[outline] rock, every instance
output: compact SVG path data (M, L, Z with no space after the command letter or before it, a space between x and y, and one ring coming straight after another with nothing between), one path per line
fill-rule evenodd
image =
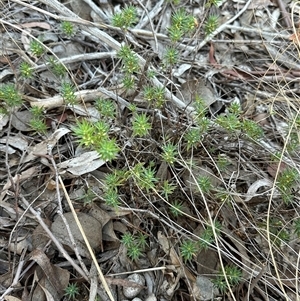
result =
M141 287L124 287L123 290L124 296L131 299L135 297L140 293L143 288ZM143 286L145 285L145 278L141 275L136 273L127 277L127 280L130 281L134 282Z
M193 295L197 297L195 298L200 301L204 301L213 300L214 296L217 292L217 291L214 286L214 285L211 280L207 277L199 275L196 280L196 281L193 286Z

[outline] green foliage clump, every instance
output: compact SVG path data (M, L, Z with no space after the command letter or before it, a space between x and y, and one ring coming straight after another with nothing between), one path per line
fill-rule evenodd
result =
M130 6L125 6L123 10L121 12L114 14L112 21L112 24L113 26L121 28L126 29L133 26L133 25L137 23L138 20L137 15L137 11L135 6L129 5Z
M185 140L187 144L187 148L188 150L190 149L198 146L200 142L201 138L202 131L201 130L199 127L196 127L188 129L184 136L184 140Z
M1 104L2 108L2 113L6 113L11 109L17 106L23 105L22 104L22 97L16 86L14 84L8 83L9 84L4 84L0 86L0 101L4 102Z
M172 47L167 47L163 57L163 62L166 67L170 67L174 65L178 62L179 58L179 52L175 47L171 46Z
M176 217L180 216L182 213L183 206L183 202L176 200L171 204L171 206L170 211L173 216Z
M132 122L132 126L133 136L143 137L149 134L149 130L150 131L152 127L150 122L149 119L145 113L140 113L142 114L134 114Z
M170 143L165 144L167 145L162 146L163 153L162 154L162 159L167 163L171 165L173 165L175 163L176 159L176 155L178 154L177 150L177 146Z
M201 176L197 178L197 182L201 191L203 192L201 193L209 193L212 189L213 187L210 177L206 176Z
M230 164L229 160L227 159L226 155L220 154L219 154L216 161L216 164L219 170L222 171L226 170L226 169Z
M33 69L30 65L30 64L26 62L22 62L20 65L20 71L21 77L25 78L26 79L32 78L33 73Z
M42 107L33 106L30 110L33 116L30 121L29 124L32 129L37 132L43 134L45 134L47 130L47 125L45 124L44 117L44 112Z
M219 22L219 17L215 15L210 15L204 25L204 31L206 36L210 35L211 34L218 28Z
M102 99L100 98L95 101L95 105L100 114L104 117L109 118L114 118L116 114L115 106L113 102L111 100L107 99Z
M232 133L234 133L239 130L241 129L241 123L239 117L232 113L228 113L227 115L221 115L216 119L216 123L217 123L226 130Z
M78 139L78 142L82 145L86 147L90 147L98 152L101 158L106 161L110 161L116 158L119 151L119 148L116 143L115 139L109 139L109 125L104 121L99 121L95 123L92 123L86 120L82 120L77 122L76 126L73 127L73 131L75 135Z
M247 119L243 121L241 125L242 129L251 139L256 140L262 137L263 135L263 131L261 127L255 122L253 120L249 120Z
M30 48L31 53L37 57L39 57L43 55L45 51L45 49L41 41L37 39L31 41L29 46Z
M119 51L118 52L118 57L122 59L123 64L123 68L126 74L131 74L138 71L139 69L138 58L134 51L130 49L131 48L127 45L122 45Z
M146 190L146 192L148 192L155 189L155 185L158 181L158 177L157 179L155 175L156 174L155 170L150 166L146 168L147 167L144 167L142 163L138 163L130 170L130 174L133 179L138 187L142 190Z
M165 88L163 87L154 87L150 85L148 85L144 87L143 92L145 100L151 103L154 103L156 108L160 108L163 104L165 99Z
M174 13L173 14L171 18L171 26L168 30L169 32L169 36L172 42L177 42L186 34L191 34L194 30L196 26L196 20L192 15L188 14L185 10L181 8Z
M50 68L54 75L58 76L59 77L64 77L67 72L67 70L65 66L52 57L51 56L48 60L48 62L50 66Z
M211 8L209 7L214 6L218 7L222 2L222 0L208 0L205 5L206 8Z
M185 262L192 259L196 254L198 252L198 248L196 242L195 242L191 240L187 240L183 242L180 247L180 253L182 257Z
M61 29L64 34L68 37L73 37L75 34L75 28L73 24L71 22L67 21L62 21L61 25Z
M281 193L283 200L287 204L291 202L292 198L292 190L296 183L298 182L299 178L299 174L296 168L287 168L286 169L282 171L279 175L277 179L277 186Z
M198 244L200 249L204 249L205 250L214 242L215 238L213 230L214 227L215 233L218 237L220 235L222 226L221 225L217 220L212 227L211 225L210 225L206 227L206 228L201 235Z
M237 267L238 266L233 266L229 265L224 268L225 272L224 274L222 270L221 269L219 275L214 279L213 280L215 287L219 289L220 293L225 293L229 288L228 289L228 285L232 286L237 285L242 279L242 270ZM227 278L228 283L228 284L227 284L226 280Z
M147 245L147 236L141 233L140 234L136 236L128 232L122 236L121 241L127 249L127 256L133 260L136 260L140 258L143 253L144 252Z
M67 287L65 289L65 296L69 299L75 299L78 294L79 296L79 288L76 283L69 283Z
M63 82L61 88L61 93L63 98L67 104L73 105L77 103L77 99L75 93L75 89L73 85L69 83L65 82Z
M162 182L164 183L163 184L161 188L162 192L162 193L167 200L170 194L171 195L174 191L176 189L176 185L172 183L167 180L166 180Z

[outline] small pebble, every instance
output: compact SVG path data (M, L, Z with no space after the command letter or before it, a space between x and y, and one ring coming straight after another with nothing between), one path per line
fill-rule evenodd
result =
M141 292L142 288L138 287L123 287L123 292L125 297L131 299L135 297ZM127 277L127 280L137 283L144 286L145 284L145 279L142 275L138 274L135 273Z

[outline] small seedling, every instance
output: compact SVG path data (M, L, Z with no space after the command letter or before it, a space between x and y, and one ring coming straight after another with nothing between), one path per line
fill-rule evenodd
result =
M147 117L145 113L140 113L142 114L135 114L133 118L132 125L133 136L136 136L143 137L149 134L149 130L150 131L152 127L148 117Z
M170 67L174 65L178 62L179 57L179 53L177 49L173 47L168 47L166 50L165 55L164 53L163 61L166 67Z
M191 34L194 30L196 26L195 18L191 15L190 15L183 9L179 9L172 15L171 20L171 26L168 30L169 36L172 42L175 43L179 41L185 34Z
M176 199L174 203L171 203L171 207L170 210L173 216L176 217L180 216L182 214L183 204L183 203L177 200Z
M211 184L211 179L207 176L201 176L197 178L197 182L201 191L203 192L201 193L207 193L211 191L213 187L212 182Z
M122 236L121 241L126 247L127 249L127 255L133 260L137 260L142 254L142 252L147 245L147 244L146 240L147 236L141 233L136 237L130 233L126 233Z
M155 185L158 181L158 180L155 176L156 171L150 167L152 166L145 168L142 163L138 163L131 169L130 173L136 184L141 190L145 190L148 192L154 189Z
M294 233L298 236L296 237L300 238L300 218L296 218L298 219L294 220L293 226L294 230Z
M20 73L23 78L27 79L32 78L33 72L33 68L26 62L22 62L20 65Z
M206 4L205 5L206 8L211 8L209 7L214 6L218 7L221 2L222 4L222 0L208 0Z
M5 84L0 86L0 100L4 101L5 107L8 109L10 109L16 106L18 106L22 104L22 97L21 95L14 84L12 84L8 83L10 84Z
M30 50L33 55L37 57L38 57L42 56L45 51L45 49L41 41L37 40L32 40L30 43Z
M50 64L50 68L54 75L56 75L58 77L63 77L66 73L67 71L65 66L61 63L57 61L52 57L51 56L48 60L49 64Z
M93 125L89 122L85 120L81 120L83 121L78 121L74 127L72 129L74 133L75 137L76 135L78 139L77 142L81 145L88 147L92 146L95 142L94 129Z
M133 90L135 86L135 80L134 76L130 75L131 74L126 74L122 80L123 85L126 90L128 91L129 90Z
M84 206L85 206L89 205L93 203L93 199L94 200L96 195L95 194L91 188L88 188L86 192L83 196L83 200Z
M63 83L61 89L62 96L67 104L76 104L77 102L76 96L75 93L75 89L73 85L69 83Z
M103 198L106 204L107 205L116 209L120 205L119 198L117 191L112 189L109 189L104 193Z
M240 104L236 102L233 102L233 104L232 102L228 108L228 111L232 114L236 115L234 116L239 116L242 112Z
M166 179L163 183L162 188L162 192L167 200L168 198L168 196L172 194L176 188L177 187L176 185L171 183L167 180Z
M230 113L226 115L221 115L216 119L216 123L217 123L222 127L228 131L232 133L237 132L235 131L240 130L241 126L241 123L239 119L235 114L231 113Z
M185 240L180 247L180 252L182 257L185 262L192 259L194 257L198 250L197 245L194 241L189 240Z
M282 195L283 201L287 204L289 204L292 200L293 199L292 194L292 189L299 179L299 175L297 170L294 168L288 168L286 169L280 173L277 179L277 186L279 189Z
M70 283L65 289L65 296L69 299L75 299L78 294L79 296L79 289L76 283Z
M143 250L147 247L148 244L147 243L147 236L145 234L139 233L138 237L136 238L136 242L139 247L141 247L142 251Z
M62 21L61 26L62 31L67 37L71 37L74 36L75 32L75 30L74 26L71 22L67 21Z
M102 139L98 146L97 145L96 149L100 156L104 161L110 161L116 158L120 149L119 148L115 139Z
M229 160L227 159L226 155L220 154L219 154L217 158L217 159L216 163L219 170L222 171L226 170L226 169L230 164Z
M117 189L117 187L121 186L126 179L126 172L125 172L122 170L114 170L113 172L106 175L104 182L105 186L109 188L107 189Z
M213 33L218 27L219 20L218 16L214 15L210 15L204 25L204 31L206 36L207 36Z
M134 243L135 238L134 237L131 233L128 232L126 233L122 236L121 241L127 248L133 245Z
M137 15L137 11L135 7L131 5L127 6L125 6L125 7L121 12L117 13L113 16L112 22L113 26L118 27L125 29L126 29L133 26L138 20Z
M200 237L199 244L200 249L204 249L205 250L214 242L215 238L212 226L207 226L207 227L203 232ZM221 225L217 220L214 224L215 233L218 237L220 235L221 231Z
M45 123L42 119L37 117L33 117L29 122L29 126L35 131L38 133L45 134L47 130L47 125Z
M137 260L142 254L142 251L140 246L138 245L132 245L129 249L128 247L127 253L128 257L129 257L133 260Z
M201 130L198 128L192 128L188 130L184 136L184 139L187 143L187 149L193 148L197 146L200 142L201 136Z
M222 270L220 270L220 274L214 279L213 278L213 282L216 288L218 288L221 293L225 293L228 289L228 284L227 286L226 277L230 286L233 286L238 284L242 279L242 271L237 266L233 266L229 265L231 266L227 266L224 268L225 272L225 276Z
M121 57L121 59L123 63L123 70L127 75L131 75L135 72L139 71L140 68L138 62L138 58L134 51L132 51L128 45L122 45L120 49L117 54L120 59Z
M173 165L174 164L176 160L177 150L177 146L174 145L170 143L169 143L164 146L162 146L163 153L162 154L162 159L167 163L171 165Z
M243 121L241 125L242 130L248 135L251 139L256 140L262 137L263 133L263 131L261 127L255 122L253 120L249 120L247 119Z
M95 100L95 105L100 114L104 117L110 118L114 118L116 113L115 112L115 107L114 103L110 100L106 99L100 99L102 98Z
M95 123L92 124L92 125L94 128L94 134L96 138L97 139L95 140L100 142L105 139L108 139L109 125L108 123L102 120L100 120Z

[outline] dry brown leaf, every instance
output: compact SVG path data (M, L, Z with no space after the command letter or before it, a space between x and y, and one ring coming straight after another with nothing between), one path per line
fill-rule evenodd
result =
M213 88L209 82L206 83L203 79L189 79L184 83L182 84L180 89L180 93L177 93L178 98L185 102L186 105L193 105L196 99L196 97L200 97L205 103L207 107L208 107L213 104L216 100L216 99Z
M81 224L84 232L90 244L93 249L100 249L102 246L102 225L98 220L91 216L85 213L79 212L77 214L79 221ZM73 235L79 254L86 257L90 257L89 253L85 245L84 240L72 213L70 212L63 214L66 220ZM72 251L74 248L68 234L66 226L60 216L58 216L51 226L51 230L58 240L64 245L68 246Z
M91 172L97 169L106 163L106 161L101 159L99 154L95 151L88 151L90 152L85 152L72 159L64 161L64 162L58 164L57 166L61 171L61 173L65 170L73 175L78 176Z
M35 261L39 266L35 271L35 276L41 286L37 286L34 292L33 291L33 296L32 300L37 300L41 301L44 293L43 286L54 298L54 300L59 300L63 297L64 293L64 289L67 285L69 281L69 271L65 270L53 265L50 261L46 254L42 250L35 249L31 254L30 259Z
M22 162L23 163L25 163L35 159L39 156L47 155L48 151L48 147L49 145L52 147L56 145L60 138L70 132L70 130L66 128L59 128L47 139L37 144L29 149L29 152Z
M22 301L22 300L13 296L5 296L4 299L6 301Z
M185 265L182 265L181 261L180 261L179 257L174 248L170 243L167 237L163 235L161 231L159 231L157 235L158 236L158 240L163 249L166 254L170 256L171 262L171 264L177 266L178 268L178 273L182 275L182 276L186 276L190 281L195 281L196 277L189 271ZM183 270L181 271L179 270L183 268Z
M19 185L21 183L26 180L30 178L35 174L37 173L38 169L37 165L33 167L29 168L20 174L15 175L12 179L14 182L14 183ZM4 186L0 195L0 202L2 201L7 192L10 188L12 184L10 179L9 178L7 182ZM1 207L3 204L0 205Z

